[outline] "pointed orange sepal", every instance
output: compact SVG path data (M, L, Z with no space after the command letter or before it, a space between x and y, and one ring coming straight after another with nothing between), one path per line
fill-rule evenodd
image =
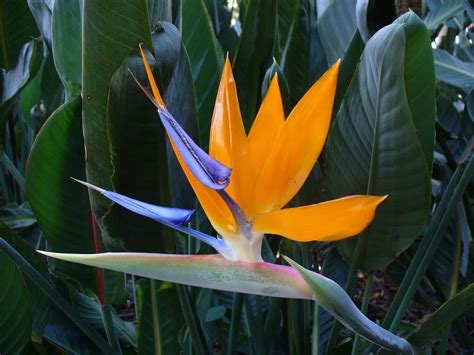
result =
M318 240L319 241L334 241L350 237L359 233L363 230L370 224L374 217L376 208L388 196L378 196L356 195L307 206L278 210L256 216L253 227L254 230L263 233L277 234L296 241L305 242Z

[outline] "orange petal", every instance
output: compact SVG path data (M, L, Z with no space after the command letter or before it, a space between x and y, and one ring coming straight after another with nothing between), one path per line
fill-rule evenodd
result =
M259 233L277 234L296 241L305 242L318 240L321 241L333 241L342 239L356 235L366 228L374 218L376 207L388 196L377 196L355 195L317 204L300 207L278 210L256 216L253 226L253 230Z
M266 95L261 105L248 136L248 142L253 166L252 169L254 176L258 176L263 164L272 148L274 142L279 132L285 121L284 112L277 75L275 75L272 80Z
M236 230L236 224L231 211L227 205L218 193L218 192L205 186L195 177L181 157L172 140L170 140L171 144L176 155L179 163L183 170L200 203L213 227L220 235L224 235L235 234Z
M167 107L166 106L159 91L158 87L156 83L151 70L142 45L139 46L141 55L144 62L146 72L153 94L154 97L157 102L163 106Z
M262 169L260 174L257 178L254 190L253 199L258 205L258 212L266 212L283 207L300 189L314 165L324 145L329 128L337 82L339 62L337 62L313 85L297 104L285 122Z
M247 139L241 116L238 100L235 82L229 60L227 57L224 67L216 99L214 111L211 125L209 149L209 154L214 158L232 169L230 183L226 190L229 194L239 205L244 210L247 203L249 192L249 185L251 181L251 169L247 168L251 165L248 159L248 154Z

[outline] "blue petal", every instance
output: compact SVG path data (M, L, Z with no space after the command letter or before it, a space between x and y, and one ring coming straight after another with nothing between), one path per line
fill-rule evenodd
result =
M92 184L73 178L72 179L100 193L123 207L136 213L150 218L167 226L174 229L194 237L209 245L221 254L224 254L228 252L227 247L223 241L196 230L187 227L182 225L189 221L194 212L193 210L187 210L183 209L162 207L142 202L117 193L100 188Z
M176 147L184 161L194 175L201 183L210 188L217 190L224 189L229 183L229 178L231 173L231 169L211 157L198 146L187 134L179 124L167 110L163 106L158 106L158 112L161 120L166 130Z
M89 183L74 179L80 183L89 187L99 192L103 195L125 208L136 213L160 222L165 221L175 224L183 224L189 221L194 212L193 210L189 210L163 207L147 203L110 191L105 190Z

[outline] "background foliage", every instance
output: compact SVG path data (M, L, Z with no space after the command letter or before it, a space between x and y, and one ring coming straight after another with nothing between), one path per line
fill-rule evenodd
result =
M299 244L270 235L264 243L264 259L282 264L281 253L337 281L359 300L363 311L371 313L379 287L390 294L391 308L386 302L378 319L385 328L403 336L423 352L472 352L473 267L471 245L473 224L474 32L474 11L468 0L387 1L367 0L300 0L278 1L250 0L102 0L3 0L0 4L0 238L0 280L0 353L164 353L282 353L295 354L375 351L376 347L340 327L328 313L307 301L266 298L176 285L42 258L34 249L84 253L119 250L188 253L210 253L209 248L119 207L72 181L70 176L152 203L198 209L195 227L212 232L167 144L155 111L128 74L128 68L144 83L145 74L137 52L140 42L148 48L160 89L172 114L202 147L207 147L214 98L226 54L232 62L245 124L248 130L274 73L278 73L287 114L312 83L338 59L342 59L332 124L325 151L293 205L312 203L353 193L389 195L371 226L357 237L334 244L318 243ZM421 315L414 318L409 314L421 308Z

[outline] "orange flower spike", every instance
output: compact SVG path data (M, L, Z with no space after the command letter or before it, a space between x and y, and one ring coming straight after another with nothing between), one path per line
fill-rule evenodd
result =
M264 162L272 150L276 138L285 121L283 106L280 91L278 80L276 73L272 80L255 119L248 136L248 141L252 162L252 168L254 179L258 176L262 167L262 162Z
M253 198L257 205L256 210L262 213L281 208L299 191L314 165L324 145L329 128L338 75L339 62L337 62L312 86L296 105L285 122L269 153L255 184Z
M237 90L229 59L227 56L225 63L216 99L211 125L209 148L209 154L215 159L232 168L232 173L230 183L226 191L245 212L248 202L250 192L248 187L252 184L253 178L246 133L243 124L237 94Z

